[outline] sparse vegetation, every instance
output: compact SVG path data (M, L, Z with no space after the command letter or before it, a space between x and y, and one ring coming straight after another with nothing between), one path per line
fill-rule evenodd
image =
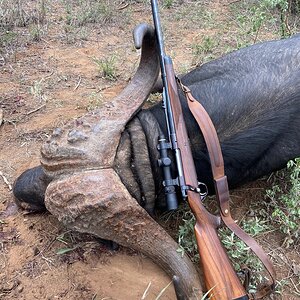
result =
M0 29L0 46L1 48L5 48L7 47L16 41L18 37L18 34L12 31L1 31Z
M164 0L163 3L163 7L167 8L171 8L174 2L174 0Z
M207 62L215 58L216 56L216 49L218 45L214 37L207 36L206 35L200 43L198 43L192 44L193 53L194 55L194 64L197 65Z
M47 9L46 8L46 0L40 0L36 1L33 5L25 1L17 0L0 0L0 28L10 29L14 26L23 27L33 23L38 24L42 24L45 22Z
M47 0L40 0L32 2L17 0L0 0L0 54L4 52L5 56L14 56L17 47L24 45L29 41L33 41L37 42L40 41L42 36L46 30L47 2Z
M13 26L26 26L28 23L28 19L25 12L24 7L23 1L19 0L17 1L1 0L0 3L0 28L3 27L7 28L7 29Z
M299 14L293 14L292 11L295 11L293 1L283 0L265 0L261 1L258 1L251 5L246 1L242 1L241 7L243 7L243 12L239 11L237 14L236 19L241 27L242 31L243 32L252 37L254 44L259 38L260 32L266 27L272 26L274 30L278 32L279 36L283 38L289 36L297 31L297 24L299 24Z
M56 238L57 241L63 244L63 247L58 249L56 252L57 255L62 255L66 254L75 250L80 246L72 236L72 232L68 231L66 232L64 232L58 236Z
M100 107L103 103L103 96L102 98L101 94L92 93L89 98L88 105L87 104L86 109L87 111L91 111Z
M104 59L93 58L93 59L97 66L99 70L99 73L105 78L109 80L114 81L117 79L116 58L114 55Z
M268 189L266 193L267 200L269 200L266 205L265 216L270 216L269 221L275 226L279 227L280 231L286 236L283 243L283 246L288 247L292 245L296 245L300 237L300 208L299 204L300 196L300 158L290 161L287 166L287 172L281 180L276 182L271 189Z
M43 30L41 26L38 24L36 25L32 25L29 29L30 35L33 41L38 42L41 40L43 34Z
M216 44L212 37L208 36L207 36L205 37L204 37L202 42L201 44L197 44L193 45L193 47L195 55L205 54L212 53L213 49L216 45Z
M30 92L33 97L40 102L42 102L46 100L46 97L44 91L43 84L44 78L43 78L39 80L34 82L32 86L30 88Z
M178 243L180 247L177 251L183 255L186 251L190 256L193 262L198 262L200 258L198 253L194 230L195 222L195 218L191 211L187 209L183 210L183 214L182 219L183 223L184 224L179 226L178 235Z
M82 26L88 23L100 23L104 24L112 21L114 17L114 10L111 3L108 1L102 1L98 0L94 1L90 0L78 0L71 3L69 1L65 1L66 17L65 21L67 25L78 26Z

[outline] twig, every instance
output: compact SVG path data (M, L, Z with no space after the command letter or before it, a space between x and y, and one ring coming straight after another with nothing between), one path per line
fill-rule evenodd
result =
M144 300L146 297L149 289L151 285L151 281L150 281L147 287L142 296L141 300Z
M293 34L291 32L291 31L288 21L288 15L286 15L285 20L285 25L289 35Z
M2 256L3 258L1 264L1 269L5 269L7 265L6 257L5 256L3 252Z
M42 105L37 108L33 110L28 112L28 113L25 114L28 115L29 115L41 109L47 105L45 104Z
M129 6L129 3L125 3L124 5L117 8L118 10L122 10Z
M167 289L172 283L172 281L170 281L168 285L164 287L155 299L155 300L159 300L164 293Z
M238 192L248 191L257 190L263 190L266 188L262 187L251 187L247 188L236 189L233 191Z
M43 253L47 251L54 243L57 239L55 238L57 237L54 238L51 240L50 241L47 245L46 244L42 250L41 250L37 256L43 256Z
M292 283L295 289L298 294L299 295L300 295L300 291L297 287L297 286L294 282L292 278L290 278L290 280Z
M19 120L11 120L5 119L4 118L3 123L8 123L14 126L15 129L17 129L17 127L15 123Z
M97 94L107 89L111 88L111 86L104 86L104 87L97 89L95 93L97 93Z
M255 38L253 43L255 44L257 42L259 31L260 33L261 25L263 24L260 24L256 32Z
M52 260L47 258L42 254L41 257L43 259L53 265L54 265L53 261Z
M73 90L73 91L77 90L77 89L79 86L82 80L81 76L80 75L79 80L77 84Z
M53 69L50 74L44 77L44 79L47 79L51 77L54 73Z
M12 186L2 172L0 170L0 175L3 179L3 180L8 187L10 191L12 190Z
M232 1L227 4L228 5L234 4L240 2L242 0L234 0L236 1Z

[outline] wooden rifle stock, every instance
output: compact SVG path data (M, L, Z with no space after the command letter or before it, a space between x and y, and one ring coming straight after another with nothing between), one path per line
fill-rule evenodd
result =
M206 287L210 292L210 299L219 300L232 300L234 299L245 300L249 299L245 290L233 268L224 248L221 243L217 234L217 228L220 222L219 217L214 216L206 210L202 203L200 194L192 191L188 189L187 193L188 202L192 211L196 218L195 233L203 271ZM174 121L177 139L177 145L180 150L186 186L198 187L198 183L197 176L188 137L177 89L177 85L171 59L166 56L164 60L166 74L168 85L168 90Z

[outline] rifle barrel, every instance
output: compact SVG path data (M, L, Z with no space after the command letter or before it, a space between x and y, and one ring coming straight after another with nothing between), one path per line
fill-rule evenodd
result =
M160 63L162 67L162 72L163 72L165 68L164 65L165 50L163 36L162 32L160 19L159 15L158 2L157 0L151 0L152 12L153 18L156 34L157 42L159 49ZM162 74L162 77L165 77L165 71L164 74Z

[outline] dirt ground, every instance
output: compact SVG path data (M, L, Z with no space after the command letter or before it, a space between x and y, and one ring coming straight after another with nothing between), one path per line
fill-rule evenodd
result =
M97 17L96 23L86 22L79 18L92 2L83 7L82 1L24 1L24 12L25 27L9 26L1 32L0 61L0 150L0 299L98 299L128 300L133 299L175 299L173 288L167 275L154 263L144 256L129 249L111 250L93 237L76 233L64 228L50 213L30 214L18 209L14 203L11 188L14 180L24 171L39 164L40 145L46 140L54 129L98 106L103 104L118 93L134 73L138 63L140 53L133 48L131 31L139 22L151 22L150 4L145 1L102 1L105 5L110 4L109 9ZM164 1L172 4L170 8L164 7L161 11L164 26L167 51L173 57L177 73L183 73L195 66L239 47L266 39L278 38L275 21L262 26L259 33L247 32L251 26L246 7L247 1L221 1ZM281 248L282 236L271 231L260 238L260 242L266 251L271 255L278 273L279 291L273 299L300 299L299 270L300 260L299 251ZM233 214L242 217L253 201L264 201L264 188L269 184L264 179L232 192ZM103 68L99 67L99 60L109 61L113 67L114 81L103 77Z

